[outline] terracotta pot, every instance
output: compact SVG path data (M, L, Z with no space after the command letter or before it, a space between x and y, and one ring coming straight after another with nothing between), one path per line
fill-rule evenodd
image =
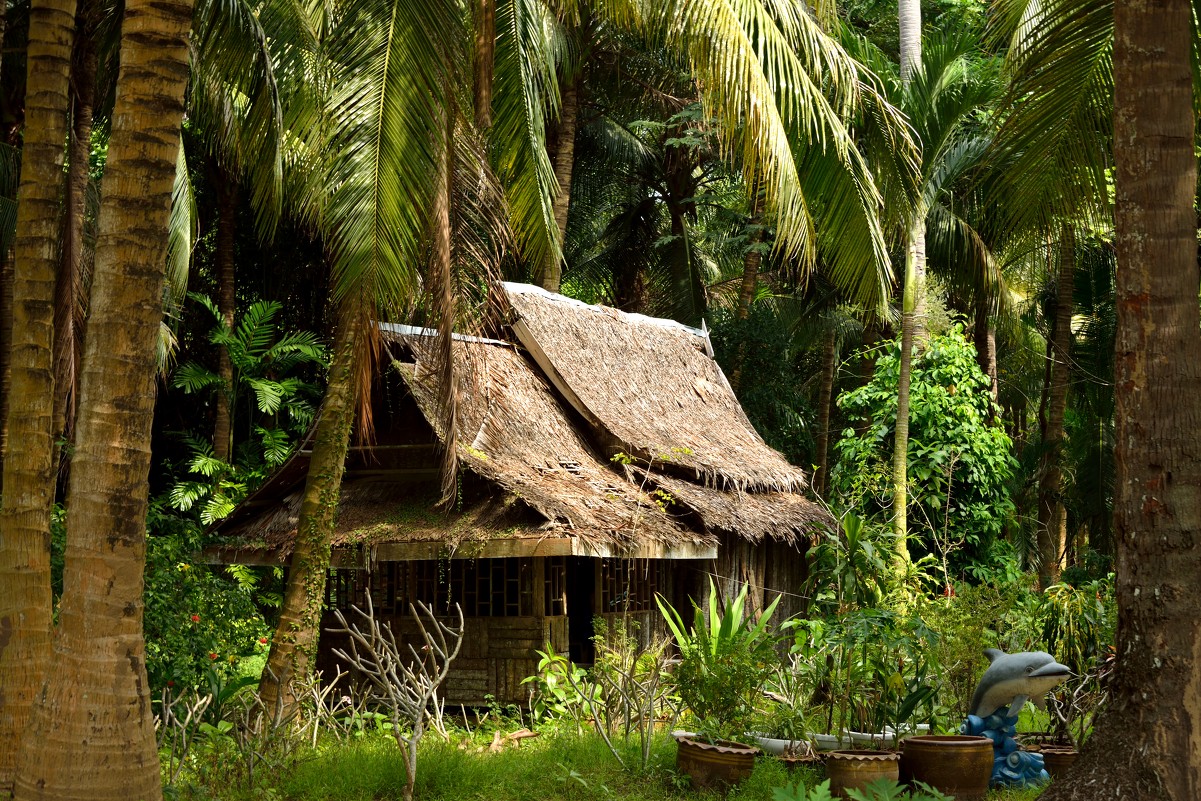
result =
M900 755L894 752L876 751L845 750L829 752L826 757L826 769L831 791L835 797L845 797L843 789L862 789L873 782L883 779L888 779L894 782L898 781Z
M690 782L695 789L728 787L739 783L750 775L754 767L755 756L761 753L759 748L728 741L718 741L714 743L683 737L678 739L677 770L689 776Z
M920 781L947 795L952 795L961 801L982 801L988 790L994 763L994 751L992 741L986 737L963 735L919 735L902 740L903 755L901 763L902 779L908 783Z
M1078 757L1078 750L1069 746L1061 746L1047 745L1041 747L1040 751L1044 759L1044 766L1052 779L1059 778Z

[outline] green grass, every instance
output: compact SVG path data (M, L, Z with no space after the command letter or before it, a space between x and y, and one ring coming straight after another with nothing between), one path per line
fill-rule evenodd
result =
M633 769L623 770L599 738L593 735L547 734L494 754L486 750L487 739L447 743L430 734L421 746L415 795L418 801L719 801L723 796L715 792L693 792L686 779L675 772L676 745L666 735L655 739L647 771L638 771L639 758L635 742L623 749L623 758ZM292 768L261 778L253 789L240 790L218 780L220 787L193 784L181 797L199 799L273 798L294 801L399 801L405 781L402 757L395 741L377 732L347 742L325 741L315 750L305 749ZM750 778L724 796L732 801L772 801L774 788L797 783L810 787L825 779L820 767L789 773L777 760L759 759ZM990 792L988 801L1035 801L1038 789Z

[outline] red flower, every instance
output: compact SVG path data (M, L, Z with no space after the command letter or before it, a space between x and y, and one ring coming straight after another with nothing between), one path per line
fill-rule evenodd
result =
M267 644L269 639L265 637L261 637L258 641L262 644Z
M200 621L200 616L197 614L192 614L191 617L192 622L197 623Z
M944 597L955 597L955 592L954 588L952 584L948 583L945 587L943 593Z
M218 654L214 653L210 653L209 656L211 660L215 660L218 659Z
M168 687L173 687L176 683L172 680L168 680L166 683L167 688Z

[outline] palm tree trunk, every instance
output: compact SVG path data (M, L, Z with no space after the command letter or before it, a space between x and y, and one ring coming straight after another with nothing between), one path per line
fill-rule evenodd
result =
M898 0L900 75L902 82L907 83L921 63L922 41L921 0Z
M474 36L475 76L473 102L476 128L485 133L492 125L492 103L495 57L496 28L495 24L496 0L476 0L475 9L476 15Z
M218 199L215 256L218 282L217 307L224 324L228 329L233 330L236 304L234 239L236 231L237 194L230 175L219 168L215 170L218 186ZM221 389L218 393L213 436L213 453L219 460L229 463L232 451L232 426L234 391L234 371L227 346L218 346L218 375L221 380Z
M909 436L910 401L913 351L921 335L921 322L924 273L925 269L924 222L918 222L909 232L906 260L905 283L903 293L902 333L898 387L898 401L894 437L893 472L893 499L894 531L896 535L894 558L897 564L902 566L910 561L908 547L907 506L908 502L907 483L907 460Z
M907 462L909 435L910 387L914 344L921 339L921 315L923 310L925 259L925 236L924 209L914 210L914 219L907 233L905 281L902 304L902 337L898 383L898 402L894 436L893 473L893 513L896 538L894 560L901 567L909 562L907 514ZM906 86L921 63L921 0L898 0L898 10L901 80Z
M828 488L829 460L829 446L833 390L837 368L837 333L832 327L827 332L823 346L822 367L822 374L818 400L817 463L814 479L814 485L818 496L824 497Z
M996 354L996 332L991 322L987 297L983 292L978 292L975 307L974 343L977 351L977 361L984 375L989 379L991 396L994 403L998 402L999 395L998 376Z
M327 574L331 556L331 543L355 404L355 377L364 331L364 305L359 297L349 297L341 304L329 379L314 433L314 444L300 510L297 533L279 620L260 687L263 700L270 714L287 716L294 708L293 681L306 676L317 647Z
M84 275L83 241L86 212L86 193L90 177L90 150L97 65L97 45L88 22L91 4L86 1L77 14L77 32L72 82L74 93L63 221L63 244L56 290L55 347L55 388L54 431L56 436L69 441L74 424L80 355L87 302ZM62 448L55 447L53 472L57 477Z
M18 742L25 732L50 654L52 620L49 551L50 521L55 489L52 471L54 391L54 298L58 263L59 217L69 102L69 78L75 18L75 0L34 0L30 7L23 163L19 190L12 289L12 319L7 420L8 441L3 468L4 501L0 516L0 797L6 797L14 779Z
M1044 589L1057 581L1062 567L1066 538L1066 514L1061 497L1061 452L1067 395L1070 381L1070 366L1071 320L1073 308L1075 261L1075 238L1072 226L1064 225L1060 243L1060 257L1053 338L1051 374L1047 395L1048 399L1044 440L1045 449L1040 462L1037 541L1040 560L1039 587Z
M1115 381L1116 464L1114 516L1118 548L1115 585L1119 612L1116 667L1107 687L1109 696L1077 763L1041 797L1047 801L1115 801L1119 799L1191 801L1201 794L1201 708L1196 659L1201 630L1196 603L1196 581L1201 572L1201 551L1196 542L1201 520L1201 336L1194 204L1197 175L1191 67L1192 13L1188 0L1149 0L1144 3L1115 3L1114 20L1116 240L1118 264Z
M45 685L24 740L15 785L15 799L161 799L162 789L145 665L142 598L151 428L155 398L156 346L160 326L169 211L187 75L191 3L167 0L127 0L122 31L121 64L99 224L95 271L80 388L80 408L68 503L70 514L62 603Z
M557 145L554 160L554 172L559 190L553 202L553 211L560 243L565 249L565 240L568 217L574 159L574 143L578 122L578 80L574 80L563 88L559 124L557 130ZM539 284L548 291L559 292L562 274L562 254L556 256L552 251L547 257Z

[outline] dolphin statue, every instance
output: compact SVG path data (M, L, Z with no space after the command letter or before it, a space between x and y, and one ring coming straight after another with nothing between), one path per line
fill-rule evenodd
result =
M978 684L970 705L970 714L982 717L989 716L1004 705L1009 704L1007 718L1016 716L1027 699L1032 698L1040 709L1044 707L1046 693L1067 679L1072 673L1068 667L1057 662L1049 653L1040 651L1007 654L998 649L990 648L983 651L991 663Z

